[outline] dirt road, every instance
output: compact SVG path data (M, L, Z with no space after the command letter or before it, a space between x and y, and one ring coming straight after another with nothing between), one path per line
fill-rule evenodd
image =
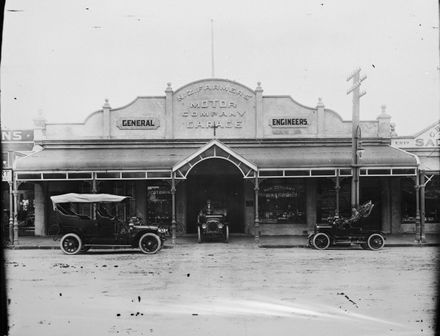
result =
M84 255L68 256L57 250L6 250L11 335L180 335L342 335L432 335L436 293L437 249L433 247L389 248L375 252L356 249L343 249L320 251L302 248L267 249L255 247L252 243L233 243L227 244L218 243L178 245L151 256L142 255L137 251L91 251Z

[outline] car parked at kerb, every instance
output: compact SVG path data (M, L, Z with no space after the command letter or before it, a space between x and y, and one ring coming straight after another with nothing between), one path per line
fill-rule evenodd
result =
M82 194L70 193L51 197L57 220L58 232L62 237L60 241L61 250L66 254L72 255L88 251L91 247L105 246L138 247L144 254L153 254L159 251L163 246L168 229L156 226L144 225L141 218L137 217L130 217L126 222L119 218L124 216L111 215L108 209L119 207L119 213L124 213L124 209L127 204L127 200L131 197L108 194ZM88 215L80 214L75 211L75 205L81 204L89 204L88 211Z
M365 225L365 219L369 216L373 209L374 205L370 200L358 208L353 210L353 214L350 218L334 217L329 218L327 224L323 225L316 225L313 233L308 238L308 245L313 248L322 250L334 245L344 245L359 244L363 249L376 250L382 249L385 244L385 236L381 231L372 229Z

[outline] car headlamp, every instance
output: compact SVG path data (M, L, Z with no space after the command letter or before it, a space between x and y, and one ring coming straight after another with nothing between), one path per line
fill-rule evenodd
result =
M220 222L217 224L217 226L220 230L221 229L224 227L224 224Z
M202 229L206 229L207 228L207 224L205 223L202 224Z

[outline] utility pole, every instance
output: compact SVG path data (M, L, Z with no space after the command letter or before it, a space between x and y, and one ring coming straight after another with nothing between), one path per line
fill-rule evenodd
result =
M347 81L353 80L353 83L350 89L347 91L347 95L353 92L353 96L352 125L352 169L351 198L351 207L357 209L359 205L359 167L360 145L361 137L359 124L360 106L360 98L367 93L364 91L360 91L360 86L363 81L367 78L365 75L361 77L360 73L361 69L357 68L352 74L348 76Z

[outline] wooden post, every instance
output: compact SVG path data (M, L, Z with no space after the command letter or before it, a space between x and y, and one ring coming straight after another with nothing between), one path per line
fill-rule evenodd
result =
M176 190L175 179L175 175L173 171L172 175L172 179L171 182L172 182L171 186L172 204L172 220L171 224L172 238L172 244L175 244L176 236L176 202L175 198Z
M421 171L420 180L420 243L424 243L426 242L425 231L425 184L426 186L425 180L425 176L424 171Z
M14 226L13 228L14 222L13 211L14 207L13 190L13 183L11 180L9 183L9 240L11 244L13 244L14 238Z
M340 180L339 169L337 169L336 182L335 188L336 196L336 202L335 217L338 218L339 218L340 212L340 188L341 190L340 184Z
M260 234L259 229L260 231L259 223L260 225L259 214L259 201L258 203L259 195L259 187L258 172L256 172L255 181L254 192L255 190L255 218L254 222L255 234L255 242L258 243L260 238Z
M415 177L415 181L416 205L416 219L415 217L416 224L415 222L416 228L416 235L415 240L420 243L421 241L420 228L420 182L420 171L418 171L416 176Z
M18 203L19 205L18 198L18 185L16 180L14 179L13 183L14 185L13 190L14 200L14 204L13 227L13 245L18 245L19 241L18 236Z
M96 173L92 172L92 188L91 192L95 194L96 193L97 193ZM91 216L94 221L96 218L96 210L97 208L96 203L93 203L92 206L92 216ZM124 218L125 220L125 215Z
M352 119L352 161L353 173L351 189L351 207L356 209L359 205L359 169L358 164L359 136L358 132L360 132L359 121L360 98L367 93L364 91L361 92L360 89L361 82L365 80L367 76L360 76L361 69L359 68L352 73L347 79L347 81L353 79L353 84L351 88L347 91L347 94L353 93L353 97L352 102L353 102Z

